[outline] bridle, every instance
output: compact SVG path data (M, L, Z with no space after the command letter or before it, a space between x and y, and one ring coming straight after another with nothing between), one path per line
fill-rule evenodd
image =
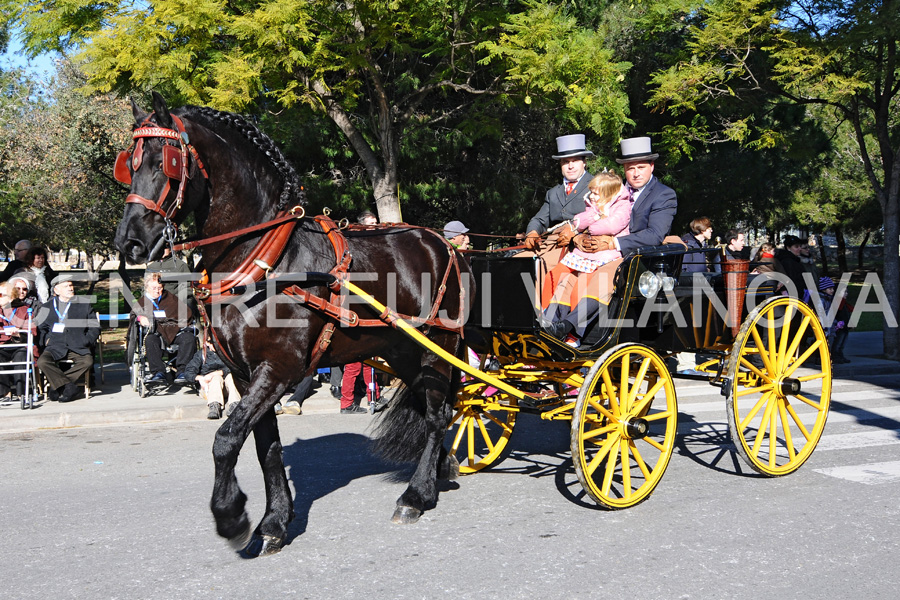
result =
M183 203L185 186L190 178L188 154L193 159L197 167L207 181L209 177L196 149L191 145L182 120L174 115L170 115L177 129L171 129L159 126L149 120L154 116L152 112L133 133L134 142L130 148L119 153L115 164L114 175L117 180L126 185L131 185L132 181L131 170L137 172L143 163L143 144L145 138L163 138L161 169L166 177L166 181L156 202L131 192L126 198L126 203L136 203L162 216L166 221L166 231L173 239L175 226L172 221ZM174 179L179 182L175 199L166 211L162 207L171 190L171 183ZM127 163L131 160L131 169Z

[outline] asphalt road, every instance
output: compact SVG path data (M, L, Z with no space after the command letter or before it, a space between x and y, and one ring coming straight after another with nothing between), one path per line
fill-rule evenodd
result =
M900 377L881 375L859 381L835 380L832 411L821 445L798 473L771 480L754 475L730 449L723 399L710 386L679 382L679 447L654 495L642 505L618 512L601 511L583 497L569 457L568 423L545 423L527 415L520 417L507 459L493 469L444 485L438 506L413 526L391 525L389 516L410 472L381 462L366 452L368 415L320 415L280 418L287 466L296 497L291 543L279 555L253 560L241 559L216 535L207 505L212 485L211 442L217 423L200 421L100 427L0 435L1 526L0 595L3 599L360 598L372 599L497 598L677 598L722 599L897 598L900 551ZM252 518L260 518L265 497L251 444L237 466Z

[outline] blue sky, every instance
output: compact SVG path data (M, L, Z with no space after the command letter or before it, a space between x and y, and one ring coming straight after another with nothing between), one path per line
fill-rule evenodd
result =
M24 67L35 76L42 77L51 75L54 69L53 64L53 56L48 54L42 55L30 61L27 60L25 56L19 53L21 50L21 45L13 33L11 37L7 50L0 58L0 62L3 66Z

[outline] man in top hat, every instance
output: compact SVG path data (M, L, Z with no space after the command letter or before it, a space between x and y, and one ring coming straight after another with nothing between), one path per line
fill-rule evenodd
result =
M650 137L638 137L621 140L620 146L622 156L615 161L623 166L628 187L632 194L632 211L628 235L619 237L607 236L599 236L595 238L592 246L590 241L584 240L587 251L598 251L613 247L625 254L639 247L659 245L668 234L677 209L677 199L674 191L660 182L653 174L655 161L660 156L652 151Z
M443 229L443 235L451 245L460 250L466 250L470 248L470 244L469 237L466 235L469 230L461 221L455 220L447 223Z
M53 401L68 402L75 399L78 394L76 384L93 365L93 348L96 344L100 334L99 320L91 304L75 295L71 274L61 274L52 281L53 297L37 309L36 318L39 342L42 352L36 363L49 382L48 398ZM63 372L59 363L65 359L73 362L69 368Z
M529 222L526 228L525 247L530 250L537 250L540 245L540 237L550 226L572 218L584 210L583 196L587 191L592 175L586 171L585 159L594 155L591 151L586 149L585 137L582 133L556 137L557 153L551 157L559 162L563 178L563 182L547 191L545 201L539 210ZM568 233L560 232L556 245L560 247L567 246L572 236Z
M653 176L654 162L659 155L652 152L650 137L639 137L621 140L621 157L615 161L623 166L628 187L632 195L632 209L628 235L616 237L612 236L591 236L587 233L578 234L574 239L576 245L586 251L593 252L616 248L624 255L639 247L660 245L669 231L677 209L676 193ZM615 273L623 259L619 258L606 264L594 271L586 287L588 293L564 319L546 325L545 330L561 340L571 333L580 338L593 321L598 319L602 308L609 304L613 291L613 281Z

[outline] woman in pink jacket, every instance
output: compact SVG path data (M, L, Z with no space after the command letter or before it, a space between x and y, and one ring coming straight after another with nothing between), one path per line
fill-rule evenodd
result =
M593 253L586 252L576 248L570 252L548 273L542 289L541 306L549 320L556 320L568 313L572 306L576 306L582 295L589 276L600 266L621 257L621 253L613 248ZM593 178L589 184L589 190L585 197L585 210L574 218L571 226L579 232L588 232L592 235L607 235L616 236L627 235L631 212L631 194L623 184L621 177L612 171L606 171Z

